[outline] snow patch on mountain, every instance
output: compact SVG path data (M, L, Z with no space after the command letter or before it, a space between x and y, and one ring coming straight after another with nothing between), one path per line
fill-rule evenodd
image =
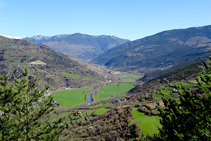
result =
M2 36L13 39L22 39L26 37L19 37L13 36L1 35L0 33L0 36Z

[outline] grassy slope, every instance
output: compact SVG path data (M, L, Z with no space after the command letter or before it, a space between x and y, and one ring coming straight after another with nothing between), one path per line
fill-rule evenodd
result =
M164 90L162 90L165 94L169 95L173 93L172 92L173 88L170 88L169 87L165 88ZM181 82L181 84L187 88L195 86L198 86L198 84L192 84L184 82ZM160 94L154 94L152 95L156 98L161 98L164 97ZM162 85L161 88L164 88L166 86ZM172 86L174 86L173 82L171 85ZM178 84L177 82L176 84Z
M110 109L100 108L96 110L96 114L100 115L105 113L105 112L109 110Z
M151 116L145 115L145 114L140 112L135 108L133 108L132 115L133 113L133 118L134 120L130 123L132 124L136 122L137 122L141 121L142 122L137 125L142 129L144 135L147 135L148 133L151 134L157 133L159 132L158 127L162 127L161 126L159 122L159 119L161 119L157 116Z
M68 73L61 73L62 76L73 78L80 78L80 75L79 74L75 74L71 73L72 74Z
M67 107L71 107L78 104L83 103L86 99L86 95L89 91L91 89L86 88L85 89L81 89L69 90L59 91L55 92L53 96L54 100L55 100L62 105L66 106Z
M182 82L180 83L187 88L190 87L194 86L198 86L198 84L193 84ZM171 86L174 86L172 82ZM177 83L176 82L176 84L177 84Z
M92 78L88 77L83 78L86 80L90 80Z
M95 102L98 102L102 100L110 98L114 95L116 95L118 97L123 96L126 91L131 89L133 87L132 84L126 83L119 83L119 87L118 88L118 83L114 83L107 85L100 89L99 93L98 94L94 96L95 100Z

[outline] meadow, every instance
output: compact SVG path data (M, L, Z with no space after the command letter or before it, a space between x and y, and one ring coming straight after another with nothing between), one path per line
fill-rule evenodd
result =
M95 102L99 102L99 101L114 97L115 96L119 97L124 96L126 91L131 90L129 89L133 88L133 85L129 83L113 83L108 85L107 85L100 89L97 95L94 95L95 101Z
M163 90L162 88L162 92L163 92L168 95L170 95L172 92L173 88L166 88ZM161 98L164 97L160 94L153 94L153 97L157 98ZM164 88L164 87L163 86L163 88Z
M133 115L133 119L131 123L132 124L138 122L142 121L140 122L142 123L138 123L138 126L142 129L143 133L145 137L148 133L149 134L159 133L158 127L161 127L160 120L161 119L157 116L151 116L145 115L145 114L140 112L135 108L133 107L132 113Z
M86 102L86 97L87 93L91 90L88 88L83 88L85 89L81 89L69 90L59 91L55 92L53 96L54 100L55 100L63 106L67 107L68 108L72 107L73 106L77 105L84 102L85 100Z
M80 75L79 74L67 73L61 73L61 75L69 78L80 78Z
M123 82L134 82L144 76L141 75L131 74L124 73L126 74L122 75L115 75L116 78L118 78Z
M165 86L166 85L163 85L159 88L162 88L162 90L165 94L170 95L172 92L173 88L166 87L166 89ZM181 82L181 84L187 88L195 86L198 86L198 84L192 84L184 82ZM156 98L161 98L164 97L160 94L154 94L152 95ZM174 86L173 82L172 84L171 82L170 86ZM174 83L177 84L179 83ZM164 87L165 89L163 89Z
M88 77L83 78L86 80L90 80L92 78Z
M103 114L110 109L100 108L96 110L96 114L99 115Z

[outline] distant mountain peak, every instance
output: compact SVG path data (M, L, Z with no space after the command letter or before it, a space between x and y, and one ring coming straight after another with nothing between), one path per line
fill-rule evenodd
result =
M45 36L39 35L23 38L29 40L39 45L45 45L50 47L54 50L60 52L78 59L84 61L88 61L92 59L97 57L97 56L105 51L122 44L128 42L129 40L116 37L112 35L92 35L77 33L73 33L75 34L61 34L53 36Z

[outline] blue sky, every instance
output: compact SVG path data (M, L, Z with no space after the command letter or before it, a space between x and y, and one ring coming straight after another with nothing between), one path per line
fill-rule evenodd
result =
M211 13L211 0L0 0L0 34L3 35L23 37L24 36L31 36L38 35L51 36L59 34L65 34L82 33L92 35L113 35L122 38L133 40L141 38L166 30L199 26L210 25L211 21L210 15Z

